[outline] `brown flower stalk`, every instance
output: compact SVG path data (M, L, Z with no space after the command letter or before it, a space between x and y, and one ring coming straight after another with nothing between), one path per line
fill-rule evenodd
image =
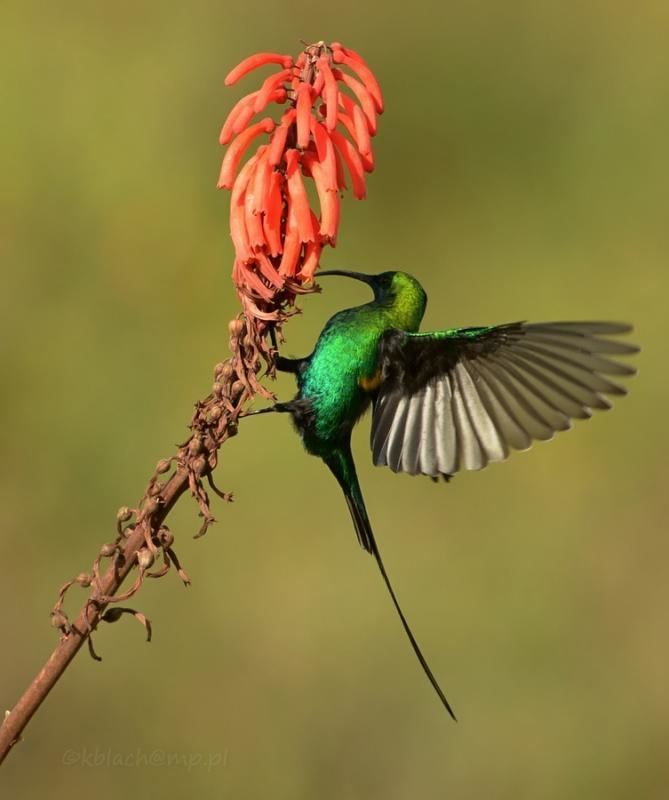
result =
M335 246L340 220L340 194L345 189L344 164L349 173L355 198L365 197L365 176L375 166L369 138L376 134L377 116L384 109L378 83L360 56L338 43L307 46L294 62L292 57L264 52L246 59L228 74L226 84L231 85L252 70L266 64L277 64L280 70L266 78L260 89L246 96L233 107L221 131L221 144L230 143L222 165L219 187L231 188L230 232L236 251L233 276L244 314L229 323L231 357L215 366L212 391L195 406L189 437L170 458L159 461L136 508L122 507L117 514L115 538L100 547L89 572L81 573L62 585L50 619L60 633L60 639L49 659L0 726L0 764L21 737L22 731L85 642L93 659L100 660L93 646L93 635L101 622L112 623L129 614L143 624L150 642L152 623L139 611L126 605L137 593L147 578L163 578L173 567L185 585L191 583L176 554L173 535L164 522L175 503L187 491L195 500L203 521L196 539L214 522L207 487L225 501L232 501L232 495L218 490L212 478L221 445L237 432L238 420L247 404L258 394L271 399L272 393L260 381L261 369L273 376L277 332L294 312L297 295L314 290L313 281L324 246ZM73 621L63 607L74 585L89 591L85 603ZM252 124L252 118L273 103L289 105L277 125L269 116ZM258 137L272 134L240 168L245 151ZM319 207L311 208L305 181L314 181ZM127 590L120 592L124 580L133 573L135 579ZM359 77L341 70L345 66Z

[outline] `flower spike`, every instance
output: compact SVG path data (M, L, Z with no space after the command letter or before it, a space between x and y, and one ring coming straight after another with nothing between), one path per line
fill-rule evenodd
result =
M218 182L219 188L231 189L230 231L236 255L232 274L245 312L248 334L258 352L272 364L271 347L265 336L269 328L278 328L292 314L297 295L310 291L325 247L336 245L341 213L340 193L347 191L345 168L349 171L353 196L361 200L366 194L365 172L371 172L374 166L372 138L377 132L377 115L383 111L383 99L378 82L361 55L339 43L319 42L305 47L296 58L276 53L260 53L245 59L227 74L225 82L229 87L256 68L272 64L277 69L264 79L261 86L238 101L227 116L220 133L220 142L227 147ZM283 104L288 106L275 122L269 109ZM312 180L319 201L314 209L307 186ZM244 161L247 150L258 139L262 139L256 152ZM258 122L252 122L255 115L263 112L270 115Z

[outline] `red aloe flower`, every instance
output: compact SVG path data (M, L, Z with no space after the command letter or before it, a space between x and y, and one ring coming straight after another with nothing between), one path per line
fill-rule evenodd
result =
M293 312L297 294L314 291L313 282L324 246L335 246L340 220L340 194L346 190L344 165L350 174L353 195L360 200L366 195L365 172L372 172L374 163L371 141L377 130L377 115L383 112L383 101L378 82L360 55L337 42L330 45L321 42L306 47L294 61L289 55L261 53L248 57L230 72L224 81L228 87L256 68L273 63L280 69L265 78L260 89L245 96L233 107L221 130L220 143L229 146L223 161L218 187L231 189L230 231L236 253L233 276L247 321L248 343L272 365L272 350L266 339L267 331L274 333ZM253 118L274 103L289 106L276 123L270 116L253 123ZM311 206L306 181L312 180L319 200L316 208ZM264 136L255 153L242 165L245 152L256 139Z

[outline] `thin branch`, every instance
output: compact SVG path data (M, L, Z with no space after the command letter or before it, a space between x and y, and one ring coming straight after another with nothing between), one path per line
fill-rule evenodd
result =
M261 362L258 351L249 337L245 336L245 324L238 319L230 323L232 358L217 365L214 370L215 381L210 395L197 403L190 427L193 433L171 458L159 462L143 496L139 509L121 508L117 516L116 540L102 546L92 566L91 574L82 573L62 586L52 613L52 624L61 631L60 641L45 664L0 726L0 764L20 738L24 729L86 641L92 657L99 659L92 645L92 634L101 622L114 622L124 613L131 613L145 625L150 640L151 624L141 612L116 606L105 614L108 605L126 600L141 588L145 577L160 578L174 566L186 586L190 582L173 549L174 537L164 523L170 512L181 496L190 491L204 520L197 536L201 536L214 521L202 480L205 476L216 493L230 502L233 495L217 490L210 475L217 463L219 449L226 440L237 433L237 422L243 407L257 394L270 395L259 383L257 377ZM62 607L68 590L75 584L91 590L75 621L70 622ZM134 568L138 576L131 588L122 594L117 593ZM160 553L164 564L156 571L148 571ZM100 573L102 559L112 559L105 572ZM172 475L162 483L162 476L172 469Z

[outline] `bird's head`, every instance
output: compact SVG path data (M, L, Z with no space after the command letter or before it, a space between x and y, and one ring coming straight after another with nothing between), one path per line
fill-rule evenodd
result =
M421 306L424 310L427 300L426 294L419 282L413 277L407 273L399 271L388 271L377 274L369 274L343 270L328 270L319 272L318 276L341 276L351 278L368 284L373 289L375 302L381 305L394 305L398 303L412 302Z

